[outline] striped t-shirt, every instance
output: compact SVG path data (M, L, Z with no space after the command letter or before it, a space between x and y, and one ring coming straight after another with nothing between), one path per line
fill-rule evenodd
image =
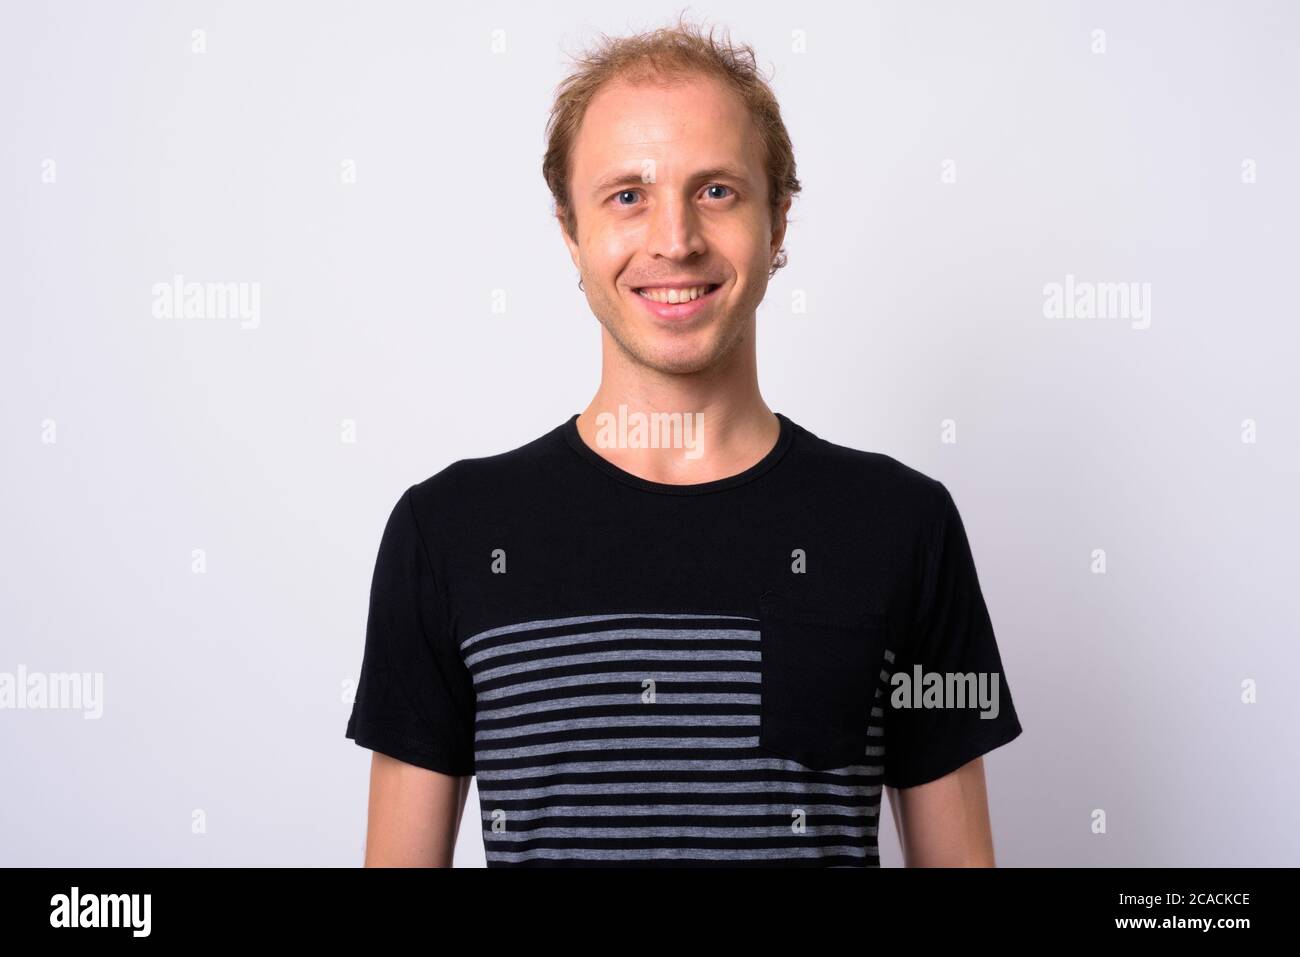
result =
M346 734L359 744L436 772L476 776L487 866L877 866L882 787L910 787L936 779L1019 735L1020 729L961 519L945 486L889 457L830 444L779 413L780 438L761 462L727 479L687 486L653 483L620 469L585 444L572 417L544 436L502 455L458 461L406 491L390 513L375 565L361 673ZM927 696L931 675L975 677L965 704Z

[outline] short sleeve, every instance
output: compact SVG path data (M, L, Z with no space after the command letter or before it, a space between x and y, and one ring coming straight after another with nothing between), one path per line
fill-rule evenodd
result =
M935 780L1017 737L1022 729L1014 706L964 526L955 504L947 488L938 482L941 502L938 517L927 524L930 538L923 555L914 622L895 655L884 705L884 784L889 787L908 788Z
M455 776L474 774L473 732L475 703L472 680L450 633L444 603L435 580L432 561L419 527L412 498L412 489L406 491L393 509L383 532L372 578L362 664L346 735L360 745L423 768Z

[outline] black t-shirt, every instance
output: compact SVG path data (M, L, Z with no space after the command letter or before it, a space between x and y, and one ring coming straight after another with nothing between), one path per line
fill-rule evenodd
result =
M778 413L781 435L767 456L740 474L686 487L644 480L610 463L583 442L573 417L534 441L500 455L458 461L405 491L387 519L374 571L360 678L346 735L364 747L449 775L477 775L487 865L879 865L877 838L882 786L906 788L935 780L1021 733L962 521L945 485L887 456L832 444ZM940 697L932 671L951 693ZM972 693L955 707L959 686Z

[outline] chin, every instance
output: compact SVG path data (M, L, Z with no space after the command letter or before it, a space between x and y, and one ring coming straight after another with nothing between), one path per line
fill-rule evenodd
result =
M657 328L640 328L637 322L627 322L624 316L618 325L604 324L607 332L636 363L664 374L683 375L701 372L718 364L729 350L725 346L721 330L713 323L701 326L688 333L684 330L676 334Z
M718 363L720 355L712 342L705 347L686 348L681 347L656 349L652 347L640 349L639 357L643 364L663 373L680 375L697 373L708 369Z

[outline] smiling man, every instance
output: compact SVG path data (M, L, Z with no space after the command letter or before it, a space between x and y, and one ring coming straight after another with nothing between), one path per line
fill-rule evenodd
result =
M605 39L558 89L543 168L561 230L602 335L601 383L587 408L526 445L500 455L459 461L407 489L389 515L375 566L361 675L346 735L373 751L366 864L450 866L470 778L478 777L481 827L488 866L877 866L879 809L886 788L909 865L993 865L982 756L1021 733L962 521L946 486L884 454L835 445L767 407L758 388L755 315L772 275L785 264L786 215L799 188L789 134L751 50L681 24L640 36ZM938 675L925 692L894 694L895 676ZM995 702L944 695L962 681L994 690Z

